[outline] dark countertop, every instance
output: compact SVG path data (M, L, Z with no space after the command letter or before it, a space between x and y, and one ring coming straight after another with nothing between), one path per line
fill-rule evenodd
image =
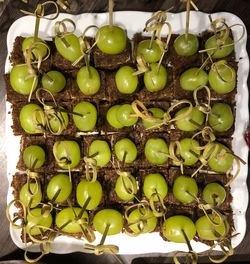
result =
M1 77L0 82L0 124L0 164L1 168L0 173L1 182L0 187L1 194L0 205L0 228L1 232L0 249L0 260L17 259L22 259L23 252L14 245L9 234L9 225L5 216L6 199L8 184L6 174L6 160L5 151L7 147L5 143L5 92L3 88L3 81ZM7 32L10 26L15 20L24 15L19 11L22 7L27 9L27 5L20 0L7 0L0 4L0 48L1 46L0 59L2 62L0 65L1 76L4 71L4 63L7 55L6 40ZM235 0L207 0L200 1L196 0L195 2L198 6L200 11L211 13L224 11L233 13L241 18L250 33L250 0L244 0L239 1ZM185 10L185 4L178 0L135 0L131 1L119 0L115 0L115 11L125 10L148 11L166 10L173 6L172 12L179 12ZM76 253L65 256L59 256L53 255L45 258L42 262L49 263L65 262L82 263L118 263L114 257L104 256L97 257L93 256L87 256L87 254ZM71 13L76 14L86 12L107 12L107 0L81 0L77 1L71 0ZM235 255L228 260L237 262L242 261L250 261L250 212L249 207L246 215L247 221L247 230L246 235L243 241L236 249ZM120 256L124 263L130 263L136 257L144 257L140 259L134 260L133 264L150 263L171 263L171 258L166 258L166 256L153 254L153 255ZM30 10L34 10L34 7L38 1L34 0L30 5ZM247 48L249 54L250 48L249 33L248 34L248 43ZM201 258L200 263L205 263L207 258ZM250 181L248 176L248 186L250 190ZM162 256L161 259L152 258ZM250 88L250 83L248 78L248 85ZM151 256L151 258L143 258Z

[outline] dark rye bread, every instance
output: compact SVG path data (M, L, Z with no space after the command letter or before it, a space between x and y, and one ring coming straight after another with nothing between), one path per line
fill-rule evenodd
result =
M27 183L28 179L27 172L17 172L13 175L11 185L12 189L13 187L13 191L12 193L14 197L15 200L19 200L20 198L20 193L23 186ZM38 175L38 178L37 178L41 188L42 196L42 202L44 199L44 190L45 192L44 185L44 180L45 174L40 172L36 175ZM19 209L22 214L23 212L23 208L19 202L15 202L15 206ZM31 179L30 183L31 182L32 183L35 181Z
M67 206L70 204L73 206L77 206L76 197L76 187L75 189L76 183L80 177L80 173L78 172L71 172L70 175L68 171L60 172L62 171L56 171L52 172L52 170L50 173L46 173L44 177L44 190L46 191L44 195L44 202L47 203L52 203L54 207L61 206ZM68 200L59 203L55 201L51 201L48 197L47 190L46 192L49 183L52 178L59 174L64 174L68 176L71 181L72 185L72 189L71 193L67 199ZM55 193L58 189L58 186L57 185L55 189Z
M13 48L9 58L11 64L14 66L14 65L23 64L25 63L25 60L22 49L22 44L25 38L21 36L17 36L15 39L13 46ZM51 68L51 57L50 57L43 61L42 61L40 69L42 72L46 72L50 70ZM46 43L50 48L52 51L54 45L52 41L47 41Z
M42 172L46 172L47 170L48 165L50 164L53 158L52 152L51 154L49 151L46 142L47 142L47 138L42 136L22 136L21 139L20 145L20 149L19 160L17 164L17 169L22 170L20 171L25 171L27 168L24 162L23 157L24 150L29 146L34 145L40 146L45 152L45 162L42 167L38 169L34 169L35 171Z
M79 147L80 151L80 161L78 165L74 168L71 169L71 172L78 171L82 172L84 164L83 163L83 144L84 144L81 138L79 137L65 136L59 135L61 136L52 137L48 137L48 139L46 142L47 148L48 148L50 153L53 153L53 147L56 142L61 141L73 141L77 143ZM48 172L55 171L68 172L68 168L66 169L61 168L58 164L53 155L53 159L51 162L48 167Z
M72 93L73 81L71 77L66 75L65 74L66 80L66 85L64 89L61 92L57 93L52 93L52 96L50 93L43 90L40 90L39 94L41 99L42 99L46 102L53 100L53 99L58 103L66 102L71 100L72 98ZM28 102L29 95L23 95L16 92L15 92L11 86L10 81L10 75L8 74L4 74L3 76L5 83L6 97L7 95L6 100L13 104L16 104L20 102ZM42 80L39 80L38 85L36 89L32 94L31 99L31 101L37 101L36 92L37 88L43 88L41 81Z
M12 105L12 118L13 122L12 129L15 136L22 135L29 135L21 126L20 120L19 117L21 111L24 106L28 104L27 102L19 102L17 103ZM66 128L62 131L61 135L73 136L76 134L77 130L73 122L72 117L71 115L68 115L68 118L69 122ZM59 113L61 108L63 112L66 111L71 112L72 110L72 105L68 103L65 102L60 104L59 111ZM49 129L45 129L47 130L43 133L37 133L37 135L43 135L41 134L49 135L49 136L53 135ZM54 102L48 102L45 104L52 106L57 107L55 106L54 106ZM38 105L42 107L41 103L34 102Z
M130 65L133 63L132 50L130 41L127 37L127 42L125 50L121 53L116 55L111 55L103 53L96 45L93 49L93 58L95 67L97 68L109 70L113 70L118 68L123 65Z
M107 195L107 203L118 203L123 205L124 206L128 205L126 206L132 205L136 203L136 201L141 200L141 189L139 185L139 181L138 177L137 172L136 170L132 168L133 169L126 169L126 172L130 173L133 177L134 176L138 187L139 187L136 194L135 195L136 199L128 200L130 201L123 200L118 196L115 190L116 182L119 177L118 170L111 169L106 169L104 172L104 180L105 178L104 185L103 184L105 192Z

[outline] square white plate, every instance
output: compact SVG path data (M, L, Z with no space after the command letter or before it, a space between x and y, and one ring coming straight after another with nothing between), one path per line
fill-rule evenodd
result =
M248 93L247 80L249 69L249 61L246 46L247 34L245 34L242 40L235 44L236 59L239 60L238 69L238 82L237 87L238 91L236 98L237 105L234 137L233 142L233 151L244 160L248 161L248 148L244 140L243 134L248 124L249 117L248 110ZM184 244L180 244L164 241L158 233L144 234L137 237L132 237L122 234L107 237L106 243L118 245L120 254L166 253L178 250L186 251L188 247ZM248 203L248 192L246 180L248 172L248 164L241 166L240 174L236 179L231 186L233 199L232 205L235 228L238 235L232 239L233 248L240 244L244 237L246 229L246 221L245 216ZM40 37L44 39L50 39L49 37L54 35L53 29L55 22L67 18L72 19L76 24L77 29L76 34L80 34L88 25L93 24L100 26L108 23L108 13L102 13L98 14L92 13L88 13L74 16L67 14L60 14L58 18L52 21L41 19L40 26ZM14 137L11 128L12 119L9 113L10 108L10 104L6 102L6 124L7 146L11 146L7 149L7 157L8 163L7 168L9 184L12 180L12 176L16 171L16 165L19 155L20 137ZM116 24L121 25L127 29L128 35L131 39L134 33L142 31L145 25L145 21L151 17L152 13L128 11L122 12L114 12L114 20ZM5 73L9 72L11 68L8 58L12 48L16 36L28 36L33 35L35 21L35 17L27 16L19 19L13 23L8 32L7 40L8 54L5 67ZM67 253L77 251L85 251L83 248L84 242L73 238L62 236L57 238L52 245L52 252L57 253ZM208 18L208 14L192 11L190 17L190 32L197 34L209 28L210 22ZM173 33L184 33L185 29L185 12L176 14L168 14L167 22L170 22L173 28ZM230 13L214 13L211 18L225 18L228 25L239 24L244 24L238 17ZM15 244L21 248L25 248L20 238L20 231L10 227L10 233ZM199 242L191 241L194 251L199 252L207 250L207 246ZM232 28L234 39L238 40L242 32L236 26ZM12 188L9 187L7 202L9 202L13 199ZM100 235L96 234L96 244L100 241ZM35 246L34 250L38 249Z

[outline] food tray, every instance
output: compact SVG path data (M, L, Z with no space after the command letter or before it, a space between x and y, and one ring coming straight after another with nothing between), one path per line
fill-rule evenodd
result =
M247 80L249 69L249 61L246 49L247 33L241 40L235 44L236 60L239 61L238 68L238 92L236 96L236 114L235 129L233 141L233 152L247 162L248 158L248 148L244 140L243 134L248 124L249 117L248 108L248 93ZM187 251L187 246L184 244L180 244L164 241L158 233L144 234L134 237L130 237L124 234L120 234L112 236L108 236L106 240L106 244L114 244L119 246L119 254L166 253L179 250L183 251ZM234 222L237 235L232 240L233 247L237 247L243 239L246 231L246 220L245 216L248 203L248 192L246 179L248 174L248 164L241 166L240 174L231 185L233 200L232 205ZM108 23L108 13L88 13L78 15L60 14L58 18L52 21L41 19L40 26L40 37L44 39L54 36L53 27L56 21L59 21L65 18L70 18L75 22L78 36L88 25L94 24L100 26ZM12 120L10 111L11 107L7 101L6 106L6 120L7 154L7 174L10 186L12 180L12 176L15 172L19 154L20 138L13 135L11 128ZM115 23L127 29L128 37L131 38L134 33L142 31L145 25L145 21L151 17L153 13L147 12L124 11L120 12L114 12L114 19ZM9 57L15 37L21 35L25 37L32 35L35 22L35 16L25 16L15 21L10 28L7 37L8 54L5 66L5 73L9 72L11 68L9 61ZM52 252L57 253L68 253L78 251L88 252L83 247L83 241L72 238L62 236L56 238L52 245ZM190 32L197 34L209 28L210 22L206 13L192 11L190 15ZM173 33L185 33L185 12L182 13L174 14L169 13L167 20L172 25ZM243 24L240 18L230 13L221 12L212 14L212 19L221 18L225 18L226 22L229 26L235 24ZM10 227L11 236L15 244L21 248L25 247L20 238L20 231ZM201 252L207 250L208 246L199 242L191 241L191 244L195 252ZM235 40L239 39L242 33L241 28L233 27L232 32ZM8 204L13 198L12 191L14 190L9 186L7 201ZM96 233L96 243L100 242L101 235ZM35 245L33 251L38 249Z

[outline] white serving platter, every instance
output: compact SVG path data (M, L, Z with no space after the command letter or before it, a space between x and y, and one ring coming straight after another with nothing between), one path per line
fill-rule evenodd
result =
M248 148L244 140L243 134L248 124L249 119L248 108L248 93L247 80L249 69L249 61L246 49L247 33L241 40L235 44L236 60L239 60L238 69L238 79L236 100L237 104L234 138L233 139L233 151L244 160L248 161ZM122 234L107 237L106 243L118 245L120 254L166 253L179 250L183 251L187 251L187 245L163 241L158 233L153 233L149 234L144 234L137 237L132 237ZM246 220L245 216L249 198L246 180L248 173L248 164L241 166L240 174L233 183L231 187L233 199L232 205L234 222L237 236L232 239L233 248L238 246L243 239L246 231ZM76 24L76 34L80 35L81 33L88 25L93 24L100 26L108 23L108 13L102 13L98 14L92 13L78 15L60 14L58 18L52 21L41 19L39 36L44 39L50 39L54 34L53 28L56 21L59 21L65 18L71 18ZM7 169L9 185L7 204L13 199L11 186L12 176L16 171L16 165L19 155L19 147L20 137L15 137L12 132L11 128L12 120L10 112L11 107L9 103L6 103L6 122L7 148ZM145 21L151 17L152 13L146 12L124 11L122 12L114 12L114 19L115 23L122 26L127 29L128 36L131 38L134 33L142 31L145 25ZM8 59L16 36L29 36L33 34L35 22L35 17L31 16L25 16L15 21L10 28L7 37L8 56L6 60L5 69L6 73L10 71L11 67ZM52 252L57 253L66 253L78 251L86 252L83 247L84 242L68 237L62 236L57 238L52 244ZM192 11L190 17L190 32L197 34L209 28L210 22L206 13ZM167 21L171 23L174 33L185 33L185 12L176 14L169 13ZM225 18L228 25L239 24L244 25L240 18L230 13L221 12L212 14L212 19L221 18ZM11 237L16 245L21 248L25 247L20 238L20 230L13 229L10 225ZM200 242L190 241L195 252L203 252L209 248ZM234 39L239 39L241 35L241 28L233 27L232 30ZM100 241L100 234L96 234L96 244ZM38 250L35 246L32 250Z

